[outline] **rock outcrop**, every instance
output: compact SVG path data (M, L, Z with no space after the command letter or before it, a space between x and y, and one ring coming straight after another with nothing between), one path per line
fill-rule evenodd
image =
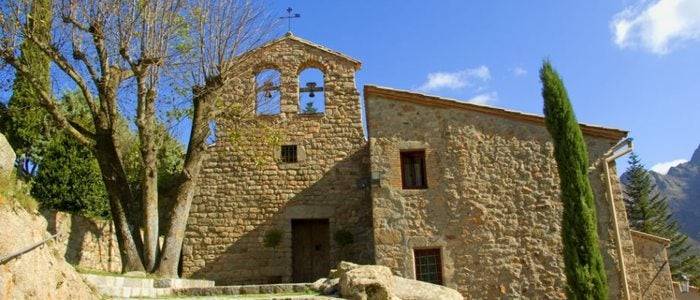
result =
M7 140L4 135L0 134L0 174L5 175L9 174L13 170L16 157L16 154Z
M8 261L0 264L0 299L69 299L73 300L94 299L99 299L98 295L84 282L79 274L64 259L54 248L52 241ZM2 220L2 227L0 231L0 258L48 238L49 234L46 230L47 224L46 220L38 214L30 213L7 199L3 199L0 209L0 220Z
M455 299L453 300L463 299L462 295L454 289L442 286L420 281L403 278L404 277L394 276L394 295L400 299L405 300L410 300Z
M359 265L347 262L341 262L336 269L332 270L328 278L322 278L313 283L311 288L325 295L337 295L346 299L363 300L459 300L463 299L460 293L453 289L442 286L420 281L408 279L393 275L388 267L373 265Z
M344 298L358 300L396 300L400 299L393 295L394 280L390 269L383 266L368 265L364 266L359 266L345 273L340 277L339 284L340 295Z

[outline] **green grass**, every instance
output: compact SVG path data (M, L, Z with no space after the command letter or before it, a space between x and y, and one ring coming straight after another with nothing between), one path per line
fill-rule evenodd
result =
M13 173L9 175L0 175L0 205L10 205L14 202L18 204L26 210L33 213L37 211L38 205L37 201L29 194L29 185L17 179Z

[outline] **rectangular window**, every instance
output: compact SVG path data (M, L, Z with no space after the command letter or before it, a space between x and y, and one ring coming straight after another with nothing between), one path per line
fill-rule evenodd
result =
M296 163L297 161L297 146L295 145L282 145L281 148L281 158L282 162L289 163Z
M435 284L441 285L443 284L442 271L442 266L440 249L414 249L416 280L418 280Z
M400 153L401 162L402 184L404 189L423 189L427 188L425 165L425 151L421 150L422 151L405 151Z

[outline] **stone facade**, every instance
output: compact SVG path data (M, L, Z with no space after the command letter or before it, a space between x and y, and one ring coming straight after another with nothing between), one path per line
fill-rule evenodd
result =
M652 235L636 231L632 231L632 236L634 244L636 263L632 273L637 275L640 288L640 299L674 299L674 294L670 268L667 253L667 249L670 244L670 240L665 239Z
M353 244L341 246L331 240L328 270L342 259L363 263L372 262L371 204L368 187L364 180L368 177L369 163L361 119L359 94L355 86L355 73L360 67L359 63L342 55L292 36L288 35L246 55L241 72L242 76L231 80L229 96L223 104L243 100L242 106L253 107L255 102L255 75L263 69L273 68L281 72L281 113L273 116L260 116L260 127L265 126L281 136L279 145L297 145L299 154L297 163L283 163L279 157L279 146L260 143L261 137L255 136L235 140L231 136L233 125L225 118L217 120L217 142L203 165L198 191L194 198L183 250L183 276L214 280L219 284L271 283L292 281L292 219L328 219L330 236L340 231L351 233ZM319 68L325 74L325 112L318 114L300 114L298 105L299 89L298 74L307 67ZM265 247L265 237L272 232L281 232L280 244L275 247Z
M491 299L505 297L544 298L553 299L564 298L566 285L563 267L560 221L562 207L560 202L557 169L550 137L540 118L389 89L365 86L365 96L373 178L377 178L372 187L376 263L391 267L399 276L414 278L413 250L423 248L441 248L444 283L473 298ZM596 167L590 177L597 201L599 235L611 286L611 299L620 297L620 273L610 206L605 194L606 186L601 177L601 169ZM400 159L400 151L424 149L428 189L402 190ZM592 167L597 166L605 153L618 142L624 133L609 137L592 127L584 127ZM631 255L629 230L619 193L616 198L620 228L627 252Z
M121 259L117 241L113 225L111 221L93 219L58 211L49 210L41 212L47 221L47 231L53 234L59 233L55 241L55 248L58 254L64 257L66 261L73 265L87 269L100 270L112 272L121 272Z
M562 209L556 163L553 157L553 146L542 117L387 88L366 85L364 92L367 134L365 139L361 119L362 112L354 76L361 63L341 54L288 34L242 56L239 75L226 82L227 93L222 102L224 113L217 121L216 143L204 164L190 216L183 249L182 276L214 280L219 284L275 283L295 281L294 221L299 220L326 220L329 228L318 235L331 241L327 269L343 260L388 266L396 275L415 279L414 249L440 249L442 282L469 298L485 299L502 298L564 299L566 284L562 254L560 221ZM614 161L610 163L610 181L605 174L604 157L628 134L621 130L582 125L589 152L591 184L595 195L599 237L609 282L611 299L636 299L645 292L642 288L652 262L662 258L664 251L636 246L627 219ZM252 117L256 121L241 127L240 118L226 115L226 109L241 111L246 107L256 107L256 74L269 67L280 71L280 114ZM324 71L325 112L318 114L301 114L299 107L299 73L309 66ZM411 190L402 188L400 152L424 149L428 188ZM280 145L296 145L298 162L283 163ZM348 245L333 238L341 232L351 237ZM276 143L265 142L270 134L278 139ZM666 291L655 289L654 294L665 295Z

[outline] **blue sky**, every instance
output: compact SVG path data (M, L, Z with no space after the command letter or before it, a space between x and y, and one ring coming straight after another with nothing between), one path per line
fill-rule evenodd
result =
M286 7L291 6L303 17L292 22L294 34L347 54L362 61L363 65L357 76L357 85L372 84L414 90L528 112L541 114L542 102L537 72L543 58L549 58L563 77L579 121L629 130L635 141L635 149L648 166L689 158L700 143L700 0L682 0L534 1L287 1L273 1L273 9L284 15ZM280 34L286 31L286 23L280 26ZM620 168L627 166L623 158Z

